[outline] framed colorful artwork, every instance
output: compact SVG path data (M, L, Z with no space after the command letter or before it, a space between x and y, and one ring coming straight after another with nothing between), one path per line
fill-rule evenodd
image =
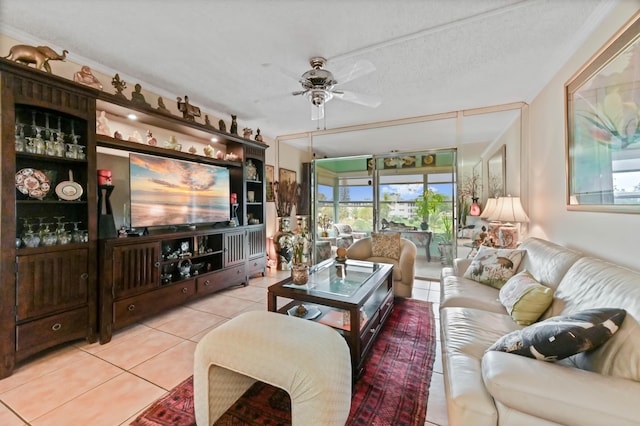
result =
M566 112L566 202L568 210L577 210L640 213L640 72L640 11L628 22L565 84Z

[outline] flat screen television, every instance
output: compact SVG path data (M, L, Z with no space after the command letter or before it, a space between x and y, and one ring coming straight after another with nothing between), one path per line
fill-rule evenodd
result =
M207 224L230 220L230 187L229 170L223 167L137 153L129 153L130 177L130 206L131 224L132 228L184 225Z

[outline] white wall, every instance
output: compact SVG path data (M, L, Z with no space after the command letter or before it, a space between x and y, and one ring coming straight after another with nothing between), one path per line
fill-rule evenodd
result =
M538 236L629 267L640 271L640 260L638 242L640 232L640 214L600 213L567 211L565 201L565 132L564 109L564 85L632 16L640 7L640 0L622 0L597 29L575 53L550 83L534 100L529 107L529 137L523 148L523 171L523 186L527 184L529 223L529 235Z

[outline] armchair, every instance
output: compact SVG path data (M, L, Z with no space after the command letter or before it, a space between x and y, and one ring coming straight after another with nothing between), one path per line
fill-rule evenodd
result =
M399 259L377 257L373 257L372 242L372 237L367 237L356 240L347 250L347 257L351 259L393 264L394 266L393 270L394 294L401 297L411 297L415 273L415 268L414 268L417 251L416 245L411 241L404 238L400 238L400 255Z
M356 240L367 235L364 233L358 232L354 232L350 225L346 224L335 223L333 226L334 234L336 238L336 244L337 248L343 247L347 248Z

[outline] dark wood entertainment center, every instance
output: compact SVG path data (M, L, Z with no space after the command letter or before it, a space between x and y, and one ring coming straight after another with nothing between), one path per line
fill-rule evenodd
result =
M0 241L1 245L0 290L0 378L9 376L17 363L39 352L65 342L83 338L90 342L109 343L113 331L182 303L234 285L246 284L251 275L265 272L266 258L264 165L266 145L111 95L29 67L0 59L2 140ZM230 191L237 194L237 226L221 223L195 226L150 228L146 236L99 239L99 187L97 181L97 151L102 148L123 152L135 152L221 166L229 170ZM118 139L96 133L96 111L104 111L114 118L136 113L137 125L163 129L171 134L208 144L212 137L217 138L216 146L233 158L225 160L178 150ZM17 181L28 176L31 184L33 172L44 195ZM80 192L67 200L58 185ZM247 179L246 166L250 159L258 174ZM64 141L61 152L54 141L58 135ZM86 232L73 231L70 224ZM43 140L36 137L36 127ZM246 197L251 190L253 199Z

